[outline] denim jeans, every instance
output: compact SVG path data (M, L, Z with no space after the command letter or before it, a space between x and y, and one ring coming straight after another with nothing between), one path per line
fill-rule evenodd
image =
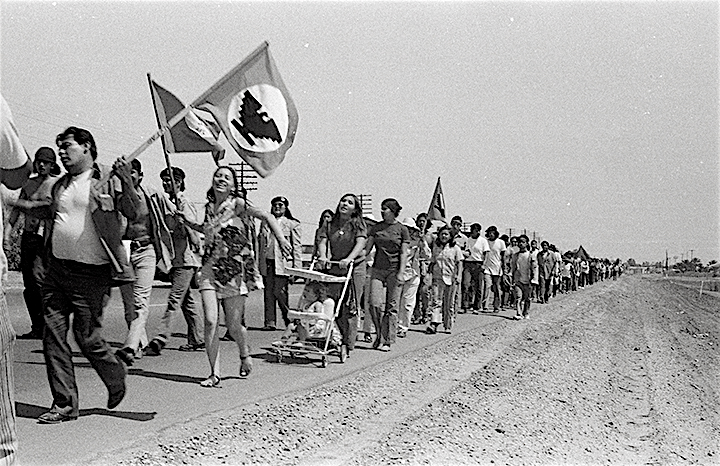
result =
M53 398L52 410L71 416L78 416L79 412L77 387L74 373L71 348L67 341L70 317L73 314L73 335L82 352L110 392L124 385L126 373L124 366L116 357L108 344L101 335L103 306L109 298L111 278L109 265L89 265L76 262L55 259L51 257L43 285L43 298L45 313L45 330L43 342L47 374Z
M384 344L391 345L395 343L397 328L399 302L402 289L402 284L397 278L398 270L386 270L373 268L371 272L370 301L370 307L374 325L378 331L378 336ZM382 306L382 295L385 294L385 305L383 310Z
M158 334L157 339L165 345L171 334L171 327L173 316L177 315L177 311L181 310L188 327L187 336L188 345L196 345L204 343L203 331L204 319L202 312L198 312L199 307L191 289L191 284L197 270L195 267L174 267L170 270L171 288L168 297L168 303L167 308L161 319L158 329Z
M358 324L360 303L364 293L364 284L367 273L367 266L365 260L354 265L350 283L347 287L352 287L352 294L350 288L346 292L346 297L340 308L336 321L339 330L342 336L342 344L346 345L349 351L354 350L358 331ZM332 284L329 288L330 293L335 301L337 302L342 291L342 285L338 284ZM341 271L338 266L333 266L326 273L338 276L346 275L347 271ZM348 300L347 296L348 292L352 295Z
M483 309L489 309L490 299L491 292L493 297L493 310L495 311L500 309L500 298L501 294L500 285L501 275L493 275L486 273L484 275L484 302Z
M130 255L130 261L136 276L136 282L124 284L120 287L125 313L125 318L129 331L124 346L135 351L147 346L148 340L146 329L146 325L149 315L149 303L156 267L156 255L153 245L148 245L132 251Z
M454 291L458 287L456 284L448 285L441 279L434 279L432 283L432 290L433 294L432 303L432 314L431 323L436 324L443 323L445 330L450 331L454 322L454 318L453 301L455 296Z

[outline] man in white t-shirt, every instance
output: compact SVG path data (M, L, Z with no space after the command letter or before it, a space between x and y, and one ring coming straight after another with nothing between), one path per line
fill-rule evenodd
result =
M39 417L38 422L46 424L56 424L77 419L79 412L78 391L74 373L71 349L67 342L70 316L73 316L73 334L81 351L101 378L109 393L107 407L113 410L125 396L126 366L116 356L102 336L101 327L103 307L109 298L111 287L135 279L121 240L123 220L121 214L131 221L139 215L147 215L147 204L143 202L132 184L121 178L111 177L109 168L96 164L97 150L93 136L89 131L71 126L56 137L60 159L67 172L53 187L51 205L41 214L51 219L48 237L48 265L43 285L45 328L43 343L47 373L53 399L51 409ZM116 166L125 165L125 161L117 160Z
M500 283L503 273L503 260L505 252L507 248L503 240L499 239L499 233L496 226L491 226L486 230L485 234L488 241L489 251L486 253L484 263L484 294L485 298L483 308L485 310L489 309L490 292L492 292L493 298L493 312L498 313L500 309Z
M483 286L484 282L482 270L483 261L486 253L490 250L486 239L481 236L482 228L479 223L472 223L471 228L470 235L467 240L468 247L464 252L463 289L464 293L463 298L465 308L472 309L473 313L477 314L482 307L483 295Z
M450 224L451 228L451 233L456 244L464 254L468 246L468 237L461 231L463 224L462 216L453 216ZM458 285L455 285L452 292L453 302L452 315L459 313L464 313L462 298L463 294L463 286L462 283ZM460 275L462 278L463 270L463 264L461 261L460 268L461 268Z

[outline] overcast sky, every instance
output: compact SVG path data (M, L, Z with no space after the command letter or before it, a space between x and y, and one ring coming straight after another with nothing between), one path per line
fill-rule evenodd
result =
M513 232L526 229L566 250L582 244L592 256L655 261L692 254L705 262L720 258L718 142L718 2L399 2L280 2L13 2L1 2L1 91L11 107L24 144L31 154L44 145L54 146L54 136L70 125L85 127L95 134L102 163L131 152L157 130L145 73L189 104L266 39L300 116L297 137L283 164L250 195L252 202L266 209L272 196L285 195L309 242L322 209L335 207L343 193L371 194L376 217L383 198L395 197L403 207L402 218L427 210L438 175L442 182L448 214ZM202 202L214 167L210 154L175 155L172 162L188 171L188 192L193 201ZM157 175L165 164L159 142L141 155L147 183L160 187ZM224 162L239 162L239 157L230 150Z

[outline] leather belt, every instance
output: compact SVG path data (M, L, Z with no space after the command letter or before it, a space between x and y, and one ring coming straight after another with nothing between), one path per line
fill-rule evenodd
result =
M130 244L130 248L132 252L143 247L146 247L152 244L152 241L148 238L141 238L143 239L135 240L131 240Z

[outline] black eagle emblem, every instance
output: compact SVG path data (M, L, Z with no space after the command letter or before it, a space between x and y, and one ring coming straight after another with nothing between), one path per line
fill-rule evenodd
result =
M247 89L243 94L242 103L237 119L233 119L231 123L243 137L249 145L255 146L255 138L263 138L268 139L281 144L282 139L279 131L273 119L268 116L267 113L261 110L262 105Z

